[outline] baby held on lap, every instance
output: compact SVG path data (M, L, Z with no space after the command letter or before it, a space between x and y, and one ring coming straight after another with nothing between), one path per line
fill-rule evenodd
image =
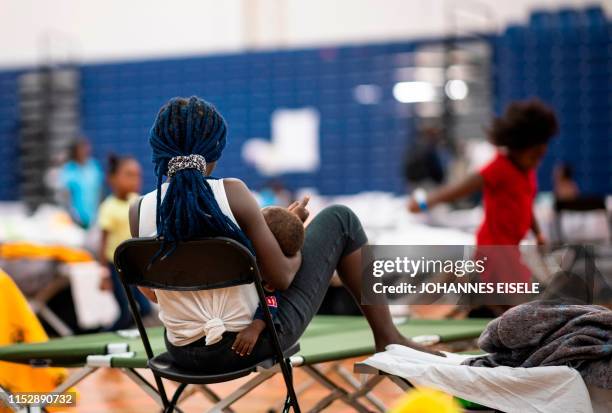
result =
M299 217L285 208L277 207L265 207L262 211L265 221L278 243L283 253L288 257L293 256L302 248L305 233L303 223ZM244 355L250 354L266 325L261 307L258 307L251 324L239 333L236 338L232 348L237 354ZM276 317L278 293L264 284L267 305L273 319Z
M285 208L271 206L262 209L262 213L267 224L277 241L284 254L289 257L294 256L302 247L304 240L304 229L303 224L299 217Z

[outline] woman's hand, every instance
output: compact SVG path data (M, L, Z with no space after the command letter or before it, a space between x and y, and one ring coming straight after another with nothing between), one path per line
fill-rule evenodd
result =
M292 204L287 207L288 210L298 216L303 223L308 219L310 213L306 208L310 198L309 196L305 196L302 200L293 202Z

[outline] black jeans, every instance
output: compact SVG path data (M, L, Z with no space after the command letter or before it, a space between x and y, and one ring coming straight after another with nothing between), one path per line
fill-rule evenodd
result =
M281 346L286 348L297 342L318 310L329 286L330 280L341 258L353 252L368 242L358 217L348 207L337 205L325 208L316 216L306 229L304 245L302 249L302 264L289 288L279 295L277 321ZM166 340L166 347L174 360L181 368L201 370L214 373L245 368L273 355L274 351L269 335L264 330L250 356L240 356L230 349L237 333L225 332L221 341L209 346L204 345L205 338L185 346L174 346Z

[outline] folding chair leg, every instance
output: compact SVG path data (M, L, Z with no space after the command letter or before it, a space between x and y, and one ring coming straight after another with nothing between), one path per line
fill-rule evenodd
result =
M205 385L198 385L197 390L204 394L204 396L208 398L211 401L216 404L221 401L221 398L209 387ZM223 413L235 413L232 409L228 407L223 410Z
M141 375L133 369L125 368L121 369L127 377L131 379L134 382L158 404L162 407L164 407L164 404L160 395L157 389L147 380Z
M252 379L245 383L229 395L221 400L209 410L209 413L219 413L224 412L227 408L247 394L262 383L266 381L270 378L275 375L276 372L272 371L263 371L258 374Z
M319 402L310 412L320 412L334 401L338 399L353 407L357 411L363 413L368 413L371 411L357 400L351 399L347 391L337 385L323 374L314 366L307 365L302 367L308 374L325 387L332 391L330 394Z
M175 407L178 402L181 395L187 386L187 384L185 383L181 383L177 388L174 393L174 394L167 407L165 408L164 413L171 413L173 412Z
M286 386L287 390L287 394L283 409L283 413L288 413L290 408L293 407L294 413L301 413L301 411L293 383L293 377L292 366L291 362L289 358L284 358L280 363L281 369Z
M299 383L297 388L294 386L296 394L298 396L302 394L315 384L318 382L311 378L307 378ZM285 402L283 401L272 406L268 411L271 412L282 411ZM334 369L335 365L330 367L323 372L323 374L328 374L326 373Z

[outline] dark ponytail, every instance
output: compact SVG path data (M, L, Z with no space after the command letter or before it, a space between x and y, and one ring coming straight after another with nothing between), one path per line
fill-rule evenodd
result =
M226 144L227 127L225 121L213 105L197 97L185 98L171 98L160 110L150 133L149 141L153 154L152 158L157 179L157 233L166 242L173 244L181 241L204 236L224 236L238 241L253 251L249 240L240 228L222 212L207 181L214 178L207 177L198 169L183 169L176 172L171 179L162 203L161 196L161 188L164 176L168 176L168 164L173 157L195 154L203 156L208 163L217 162Z

